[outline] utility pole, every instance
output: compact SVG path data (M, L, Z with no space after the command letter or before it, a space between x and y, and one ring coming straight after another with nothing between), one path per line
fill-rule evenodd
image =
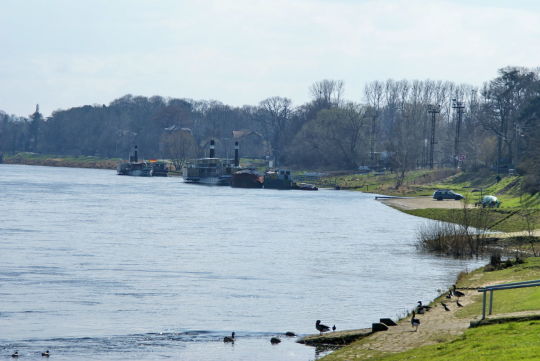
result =
M431 133L430 140L429 159L429 163L430 169L434 169L434 148L436 143L435 138L436 115L436 114L440 113L440 106L438 105L428 105L428 113L431 114Z
M462 116L464 112L464 107L465 109L464 103L454 98L453 100L452 98L452 108L457 110L458 120L457 118L456 131L454 151L454 156L455 168L458 168L460 155L459 153L460 127L461 129Z

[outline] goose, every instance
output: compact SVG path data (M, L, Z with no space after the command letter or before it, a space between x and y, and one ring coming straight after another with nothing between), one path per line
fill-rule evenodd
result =
M332 328L333 332L337 331L336 330L336 326L334 324Z
M414 311L412 312L411 323L412 327L415 327L415 333L418 329L419 324L420 326L420 320L416 318L415 317L416 313Z
M234 343L235 339L235 332L232 332L231 336L226 336L223 338L223 342L228 343Z
M441 304L445 310L446 311L450 311L450 310L447 305L443 302L441 302Z
M276 337L272 337L270 340L271 344L276 345L274 344L278 344L282 341L280 339Z
M451 299L452 295L452 291L448 291L450 292L445 296L447 299Z
M328 332L330 329L330 327L323 324L322 325L320 320L317 320L315 326L316 328L320 333L321 336L323 333L324 332Z
M13 358L18 358L19 356L18 351L16 351L10 356Z
M45 350L47 351L41 353L41 356L44 357L49 357L50 355L50 354L49 350Z
M458 301L460 300L456 300L456 303L458 307L463 307L463 305Z
M421 301L418 301L418 306L417 304L416 311L414 311L418 314L423 314L426 312L424 311L429 311L431 308L431 306L423 305Z
M459 300L459 297L462 297L466 295L463 292L456 290L456 286L454 283L453 288L453 293Z

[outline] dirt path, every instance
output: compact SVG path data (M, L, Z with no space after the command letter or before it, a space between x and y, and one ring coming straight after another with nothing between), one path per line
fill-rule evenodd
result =
M399 209L406 210L428 208L451 208L455 209L459 208L463 208L464 205L462 201L450 200L446 200L438 201L434 199L430 196L425 197L405 198L394 198L380 199L381 202L388 205Z
M470 318L458 318L455 314L458 309L456 296L451 298L443 300L449 309L447 312L439 301L433 305L431 310L416 316L421 322L416 332L410 322L410 316L400 321L397 326L391 327L386 331L376 333L345 349L340 352L339 360L363 360L378 356L385 353L394 353L406 351L414 348L446 341L455 337L461 334L470 326L470 322L476 320L480 320L480 315ZM458 300L464 308L473 303L473 297L479 294L474 290L462 290L466 294Z
M442 299L450 311L446 311L439 301L433 305L431 310L415 317L421 320L417 331L412 327L409 316L398 322L398 326L390 327L388 331L378 332L342 350L339 355L339 360L364 360L390 353L396 353L427 345L448 341L463 333L470 325L472 321L477 321L481 319L481 314L468 318L456 318L456 311L461 308L456 305L457 298L453 297L449 299ZM464 308L474 303L474 297L480 294L475 290L460 290L466 295L459 298L459 302ZM527 311L504 314L495 314L487 318L497 318L527 316L540 314L540 311ZM503 283L508 281L498 280L497 282L485 284L484 286Z

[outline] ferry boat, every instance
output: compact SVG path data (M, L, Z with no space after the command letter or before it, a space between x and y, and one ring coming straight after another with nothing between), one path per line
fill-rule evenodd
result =
M191 183L195 183L211 185L217 185L228 186L231 184L232 174L239 169L238 146L238 142L235 143L235 160L227 160L215 157L215 145L214 140L211 140L210 145L210 153L208 158L200 158L186 163L182 170L184 182Z
M130 153L129 162L119 163L117 166L117 175L140 176L152 176L153 170L152 164L144 161L138 162L138 148L135 144L133 154Z

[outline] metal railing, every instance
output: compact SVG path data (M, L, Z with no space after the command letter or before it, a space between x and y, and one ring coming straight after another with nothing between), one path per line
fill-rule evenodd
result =
M523 288L540 286L540 280L534 280L530 281L527 281L510 283L490 286L483 287L478 289L478 292L483 292L482 311L482 320L484 320L486 316L486 300L487 292L489 292L489 315L493 314L492 313L493 305L493 301L494 291Z

